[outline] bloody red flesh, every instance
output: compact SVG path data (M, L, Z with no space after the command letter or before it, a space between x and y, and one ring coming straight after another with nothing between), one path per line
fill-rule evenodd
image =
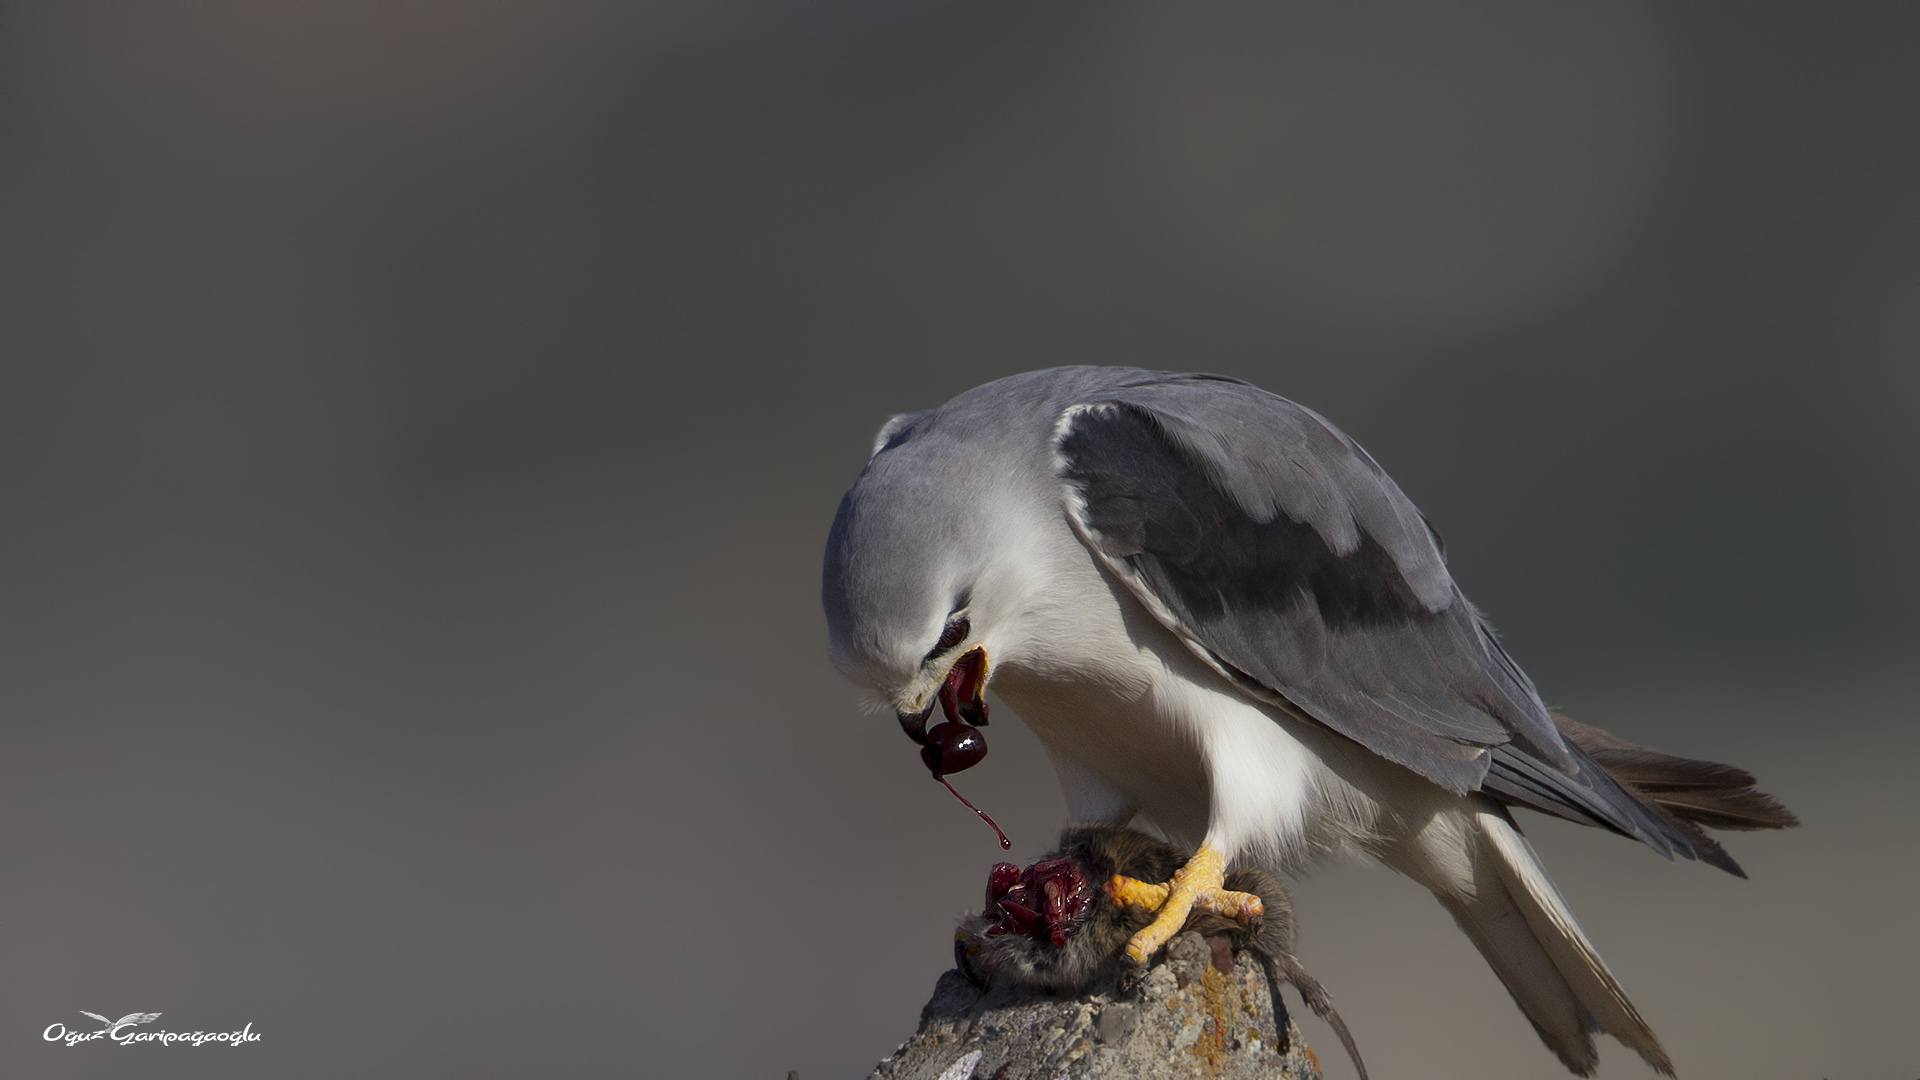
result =
M997 900L1019 883L1022 872L1020 868L1010 863L997 863L991 868L984 907L990 912Z
M986 754L987 750L983 734L976 729L958 722L942 722L928 732L929 744L921 748L921 759L937 777L966 769L978 763Z
M997 864L990 873L985 914L993 920L986 934L1016 933L1059 946L1090 916L1095 897L1093 887L1078 860L1065 856L1038 861L1021 872L1010 864Z
M977 647L964 655L951 668L939 692L938 699L947 720L927 731L925 724L931 704L918 714L900 714L899 720L905 733L921 747L920 757L935 779L993 829L1003 850L1011 848L1010 842L991 817L960 795L945 778L948 774L970 768L984 758L987 752L984 735L972 725L986 725L988 710L982 697L986 672L986 653Z

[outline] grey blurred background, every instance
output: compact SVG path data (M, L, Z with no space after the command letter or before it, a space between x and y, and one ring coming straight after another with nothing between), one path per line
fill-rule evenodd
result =
M997 852L989 832L928 780L890 718L863 715L825 658L817 563L830 517L880 421L1008 372L1081 361L1230 372L1311 405L1361 439L1447 534L1456 575L1555 704L1642 743L1748 765L1807 822L1797 833L1734 838L1748 883L1538 817L1526 822L1567 896L1688 1077L1869 1078L1920 1075L1915 762L1920 523L1920 7L1909 5L1442 5L842 4L232 2L0 7L0 1069L5 1076L857 1076L908 1033ZM1430 898L1384 871L1338 865L1298 887L1305 960L1330 986L1380 1077L1562 1075L1488 971ZM1040 749L1005 712L989 759L959 785L1006 826L1023 861L1044 850L1064 811ZM254 1026L264 1040L241 1050L52 1045L40 1033L80 1011L160 1011L172 1031ZM1349 1076L1329 1032L1306 1018L1334 1077ZM1647 1075L1609 1040L1603 1075Z

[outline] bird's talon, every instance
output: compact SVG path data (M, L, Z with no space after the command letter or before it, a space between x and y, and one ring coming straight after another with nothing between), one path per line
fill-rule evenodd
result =
M1106 887L1109 896L1116 904L1156 911L1165 904L1169 889L1169 885L1152 883L1117 874L1112 876Z
M1204 890L1196 897L1194 909L1223 916L1244 924L1264 916L1264 904L1259 895L1220 888Z
M1129 940L1125 953L1134 964L1142 965L1184 927L1194 910L1216 913L1246 923L1263 914L1263 904L1257 895L1223 889L1226 859L1213 848L1203 845L1165 886L1115 875L1106 888L1116 903L1157 910L1155 920Z

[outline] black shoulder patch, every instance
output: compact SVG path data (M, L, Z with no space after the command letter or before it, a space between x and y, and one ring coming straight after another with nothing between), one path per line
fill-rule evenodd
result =
M1208 620L1222 617L1227 599L1276 610L1311 602L1325 626L1332 630L1399 625L1434 616L1422 607L1388 552L1364 529L1357 550L1339 556L1313 526L1281 515L1259 523L1210 480L1201 466L1168 440L1150 415L1122 404L1095 421L1072 424L1059 448L1069 463L1067 478L1079 488L1086 502L1086 519L1110 557L1129 559L1163 593L1177 594L1192 614Z
M1698 856L1686 834L1561 741L1529 680L1493 638L1482 619L1444 577L1453 603L1424 605L1389 548L1358 518L1341 554L1320 529L1340 529L1347 505L1398 506L1405 511L1373 519L1427 523L1351 441L1300 435L1283 411L1269 428L1242 401L1217 408L1222 424L1205 434L1219 440L1226 459L1211 468L1241 469L1292 485L1274 505L1326 509L1313 524L1281 510L1262 522L1168 427L1152 406L1108 398L1069 414L1057 442L1065 481L1075 495L1068 507L1102 562L1163 621L1252 697L1285 704L1382 756L1455 791L1482 790L1499 800L1638 837L1664 853ZM1188 424L1209 408L1203 399L1177 402ZM1193 394L1239 394L1237 389L1217 383L1192 387Z

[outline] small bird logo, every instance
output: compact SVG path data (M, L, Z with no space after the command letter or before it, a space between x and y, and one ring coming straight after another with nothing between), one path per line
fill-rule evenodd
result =
M99 1021L105 1026L101 1032L113 1037L124 1027L148 1023L158 1018L162 1014L157 1012L149 1013L137 1012L128 1014L117 1021L110 1020L101 1014L80 1010L82 1014Z

